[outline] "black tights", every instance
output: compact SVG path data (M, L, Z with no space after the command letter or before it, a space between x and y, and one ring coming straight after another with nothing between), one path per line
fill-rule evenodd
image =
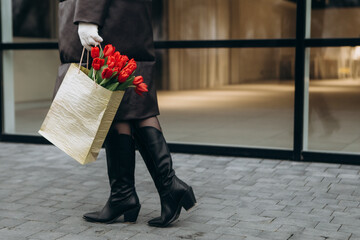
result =
M119 121L114 123L112 127L120 134L132 135L132 126L138 128L149 126L153 127L159 130L160 131L162 131L160 124L157 117L155 116L153 117L152 117L140 120L124 121Z

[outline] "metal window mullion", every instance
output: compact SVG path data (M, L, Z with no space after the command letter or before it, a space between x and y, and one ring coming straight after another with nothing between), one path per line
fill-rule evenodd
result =
M1 48L1 69L2 67L1 75L1 79L2 91L1 95L2 109L2 132L0 133L7 132L11 133L15 131L15 105L14 82L13 59L13 51L2 51L5 49ZM0 5L1 3L1 42L12 42L13 35L12 30L12 1L5 0L1 0Z
M304 119L304 89L305 55L305 44L306 24L305 26L306 18L306 1L297 1L296 34L296 44L295 67L295 90L294 113L294 127L293 152L294 156L293 159L298 161L302 159L301 155L303 148L303 141Z

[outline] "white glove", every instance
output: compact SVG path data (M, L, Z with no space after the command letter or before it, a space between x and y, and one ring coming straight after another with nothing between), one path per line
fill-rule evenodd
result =
M103 40L98 34L98 27L96 24L86 23L80 22L78 26L78 33L81 43L86 49L90 51L92 46L98 45L99 43L103 41Z

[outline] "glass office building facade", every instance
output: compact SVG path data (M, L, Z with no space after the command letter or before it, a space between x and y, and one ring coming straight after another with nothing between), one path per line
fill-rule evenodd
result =
M173 151L299 160L359 163L360 151L360 0L306 0L302 1L288 0L153 0L153 21L157 63L155 78L157 87L162 127ZM37 133L51 103L59 59L57 48L57 19L58 1L30 0L1 0L1 140L8 141L46 143Z

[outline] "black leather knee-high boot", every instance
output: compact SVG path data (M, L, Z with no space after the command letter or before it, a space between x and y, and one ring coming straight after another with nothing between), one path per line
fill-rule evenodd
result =
M146 165L153 179L160 196L161 204L161 216L153 219L148 222L149 226L161 227L165 227L174 221L179 217L182 207L188 210L197 204L192 188L182 181L176 176L172 166L172 159L167 144L161 131L153 127L147 126L146 127L136 128L135 131L135 139Z
M141 207L135 188L134 180L135 160L135 152L134 141L131 136L124 134L118 134L116 130L110 130L105 142L106 155L109 181L111 190L109 199L101 211L97 212L88 213L83 216L85 220L93 222L108 223L115 222L120 216L124 215L124 222L136 222Z

